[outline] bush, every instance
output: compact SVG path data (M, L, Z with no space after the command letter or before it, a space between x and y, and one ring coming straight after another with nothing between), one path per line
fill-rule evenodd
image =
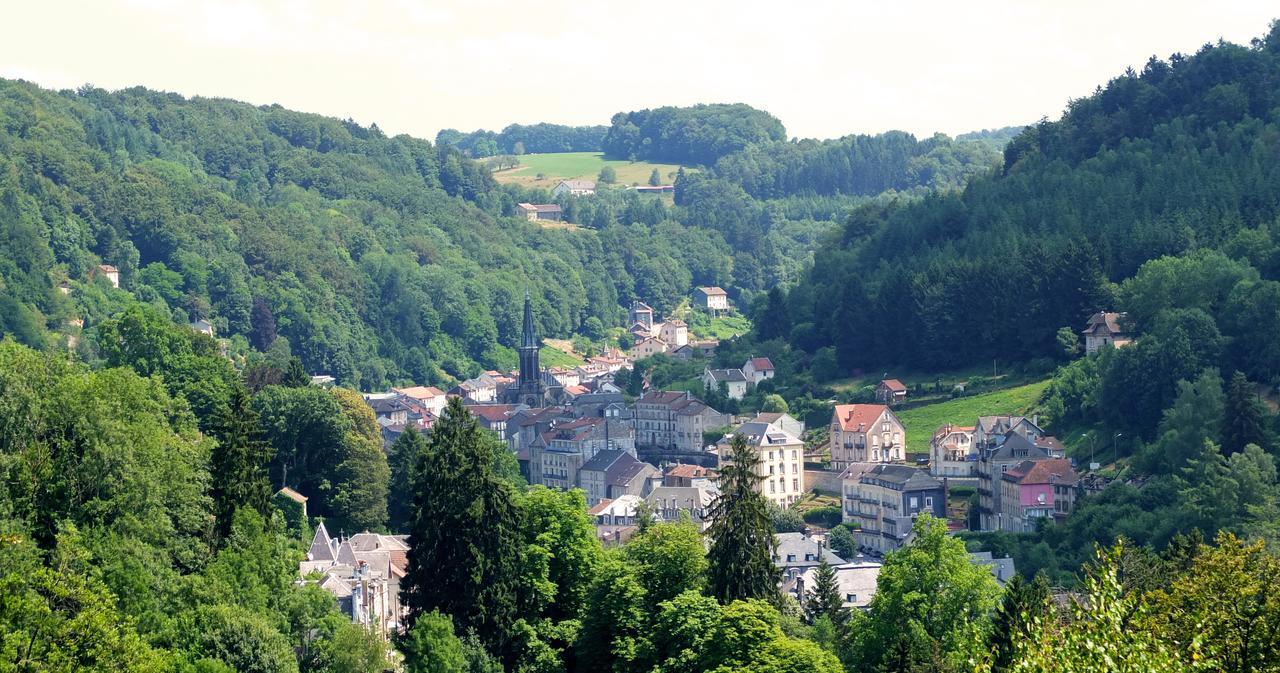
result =
M808 523L826 528L833 528L839 525L842 517L841 508L835 505L812 508L803 514L803 520Z
M785 533L802 532L805 528L805 521L797 510L790 508L784 509L770 503L769 507L775 533Z

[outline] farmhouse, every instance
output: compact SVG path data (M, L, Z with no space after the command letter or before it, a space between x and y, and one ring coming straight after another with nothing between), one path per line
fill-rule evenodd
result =
M574 196L579 196L594 195L596 188L596 184L594 181L573 179L575 180L563 180L556 185L552 190L552 195L558 197L566 194Z
M899 379L885 379L880 382L876 389L876 395L877 399L885 404L892 405L905 401L908 391L906 386Z
M729 306L727 292L721 288L716 286L709 287L699 287L695 292L695 300L698 308L714 312L728 310Z
M529 221L538 221L542 220L553 221L561 221L563 216L562 208L556 204L539 204L519 203L517 206L518 212Z

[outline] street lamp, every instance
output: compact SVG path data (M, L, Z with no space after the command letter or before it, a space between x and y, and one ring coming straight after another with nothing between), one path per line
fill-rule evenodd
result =
M1116 447L1116 443L1118 439L1124 435L1121 433L1115 433L1113 437L1113 459L1118 459L1118 453Z

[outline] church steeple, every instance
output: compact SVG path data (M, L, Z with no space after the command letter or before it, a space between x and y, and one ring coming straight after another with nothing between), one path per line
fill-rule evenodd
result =
M524 304L522 337L519 349L519 378L518 401L531 407L541 407L543 403L544 389L539 359L540 342L535 331L530 298L527 288Z
M523 311L523 328L521 348L539 348L538 340L535 332L529 292L526 288Z

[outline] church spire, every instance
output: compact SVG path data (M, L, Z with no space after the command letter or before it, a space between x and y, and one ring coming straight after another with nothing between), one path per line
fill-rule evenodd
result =
M521 348L532 348L537 349L539 346L537 337L535 333L530 297L528 289L526 288L523 311L523 331L522 335Z

